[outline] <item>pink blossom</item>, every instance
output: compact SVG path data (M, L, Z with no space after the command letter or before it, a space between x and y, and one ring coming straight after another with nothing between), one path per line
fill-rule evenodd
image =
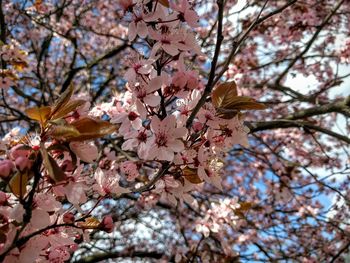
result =
M5 76L0 76L0 89L8 89L10 87L15 85L14 81L9 77Z
M137 77L139 74L144 75L148 74L150 73L152 68L150 64L154 61L141 59L137 56L135 57L131 57L128 61L129 67L126 72L125 71L124 78L129 82L135 82Z
M154 94L154 92L160 89L162 84L163 79L162 76L158 76L154 77L147 83L142 82L132 87L134 97L144 103L150 106L155 107L159 105L161 98L157 95ZM138 106L137 102L136 101L136 106Z
M175 4L174 2L170 2L170 4L171 8L179 13L178 18L179 16L180 21L184 22L185 21L192 27L198 27L198 22L199 18L198 14L194 11L188 1L189 0L180 0L180 4Z
M26 169L30 169L33 163L33 161L28 159L29 158L23 157L19 156L21 157L16 158L15 162L16 168L20 171L24 171Z
M139 176L139 172L137 166L134 162L130 161L126 161L122 163L120 167L121 168L121 172L125 174L127 177L127 181L133 181Z
M31 152L31 150L29 146L23 144L19 144L17 145L11 149L10 154L11 159L14 160L18 158L19 157L23 157L28 158Z
M101 196L112 194L116 194L118 195L129 192L129 190L120 186L119 183L120 176L117 174L109 174L105 172L100 168L97 168L94 175L96 182L96 184L94 184L93 189L98 192Z
M178 35L172 34L162 34L150 29L149 32L149 36L153 39L157 41L155 45L153 47L151 53L151 57L155 56L156 52L161 48L167 53L171 56L175 56L180 53L179 52L177 45L180 39Z
M89 163L91 163L98 158L98 150L96 146L92 143L80 142L71 142L69 145L70 149L83 161Z
M75 170L73 174L73 175L68 178L68 184L64 185L65 186L60 185L55 187L55 193L58 195L62 194L66 196L69 202L76 205L79 204L87 202L86 191L90 189L89 188L87 184L89 182L86 177L82 174L83 169L83 165L79 165Z
M147 159L147 153L148 149L147 142L149 138L151 135L150 131L143 129L138 130L140 131L131 131L125 134L124 137L125 141L122 145L122 149L125 150L133 150L137 149L137 153L140 159Z
M110 123L121 123L121 125L119 128L119 133L124 134L130 131L131 128L138 130L142 127L142 121L138 114L137 113L133 111L128 111L130 112L122 112L113 116L112 117L110 121L112 122Z
M187 131L185 127L176 127L176 119L174 115L170 115L165 118L161 120L156 116L152 117L151 128L153 135L147 143L147 148L149 149L148 154L148 159L156 159L160 160L173 161L175 152L181 152L184 148L184 144L180 139L186 135Z
M63 217L63 222L66 223L74 223L75 219L75 217L73 213L69 212L68 212L64 214Z
M129 41L133 41L136 37L138 34L141 38L145 38L148 34L148 30L147 25L144 20L144 16L145 16L141 11L139 12L135 11L137 12L134 12L134 16L135 16L132 22L130 22L128 32L128 37Z

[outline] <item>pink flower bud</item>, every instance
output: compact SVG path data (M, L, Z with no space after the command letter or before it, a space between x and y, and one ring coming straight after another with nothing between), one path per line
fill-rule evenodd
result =
M4 160L0 161L0 177L3 178L7 178L13 170L14 169L14 165L12 161L8 160Z
M28 158L31 152L30 147L23 144L19 144L17 145L11 149L10 154L10 156L12 160L16 160L17 158L22 157Z
M112 232L114 228L114 224L113 220L111 216L105 216L102 221L100 226L102 230L108 233L111 233Z
M33 162L26 157L25 157L19 156L21 157L16 158L15 161L16 168L21 171L25 170L26 168L30 169L31 167Z
M69 224L74 223L75 219L75 217L73 213L69 212L68 212L64 214L63 217L63 222Z
M192 126L195 131L196 132L197 132L203 129L203 125L199 122L194 122L193 125L194 126Z

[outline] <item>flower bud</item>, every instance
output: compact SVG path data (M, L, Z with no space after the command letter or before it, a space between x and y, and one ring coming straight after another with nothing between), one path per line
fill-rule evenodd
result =
M27 146L23 144L18 144L10 150L10 156L12 160L16 160L17 158L22 157L28 158L31 152L30 147Z
M21 171L25 170L26 168L30 169L32 165L33 162L26 157L25 157L19 156L21 157L16 158L15 163L17 169Z
M14 165L12 161L8 160L3 160L1 161L0 162L0 177L4 179L5 178L6 178L10 175L14 168Z
M192 128L193 128L195 132L201 131L203 128L203 127L202 123L198 122L194 122L192 126Z
M102 230L108 233L111 233L112 232L114 228L114 224L113 219L111 216L105 216L102 221L100 225L100 226Z
M69 212L68 212L64 214L63 217L63 222L69 224L74 223L75 219L75 217L73 213Z

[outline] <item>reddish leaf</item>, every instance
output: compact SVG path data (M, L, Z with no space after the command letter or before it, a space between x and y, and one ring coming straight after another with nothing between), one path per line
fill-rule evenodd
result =
M51 113L51 107L47 106L43 106L45 107L35 107L24 110L28 117L34 120L39 121L42 126L44 125L44 124L48 119Z
M203 182L199 177L198 174L198 169L193 168L189 168L188 166L183 169L183 175L185 179L194 184L199 184Z
M74 126L67 124L65 125L53 125L53 126L50 131L49 134L51 136L58 139L63 138L67 138L76 137L80 135L80 133Z
M60 118L64 117L69 113L75 110L80 106L84 104L87 101L81 100L73 100L69 101L59 109L51 116L51 120L59 119Z
M69 101L74 92L74 88L71 84L61 95L53 107L51 114L51 116L55 116L53 115L58 114L58 112L62 110L62 109Z
M9 187L12 193L19 198L22 199L26 193L26 188L29 178L28 172L27 170L22 172L20 171L19 171L10 179L9 183Z
M40 151L43 159L43 163L48 172L49 175L51 179L53 179L56 183L59 182L66 180L66 175L58 165L56 161L49 155L44 145L43 144L39 145L41 146Z
M73 123L70 124L73 126L80 132L80 135L75 137L71 136L72 137L68 137L65 139L72 141L81 141L99 138L110 134L116 131L117 127L114 125L106 121L96 120L89 117L85 117Z
M266 106L263 104L258 102L254 99L249 97L243 96L238 96L228 104L227 108L239 110L261 110L266 109Z
M158 2L164 6L169 8L170 4L169 6L169 1L167 0L158 0Z
M29 65L26 62L22 61L15 61L11 62L11 63L17 71L21 72Z
M221 118L230 119L237 115L240 110L259 110L266 109L266 106L263 104L258 102L252 98L244 96L237 96L237 88L236 84L233 80L232 82L223 83L217 86L213 91L211 96L212 102L215 107L217 111L217 115Z
M214 89L211 95L212 102L215 107L218 108L226 108L229 103L237 97L237 87L235 81L230 81L232 82L228 82L220 84Z
M79 223L79 227L81 227L83 229L98 229L100 226L100 221L97 219L93 217L88 217L90 218L85 219L85 221Z

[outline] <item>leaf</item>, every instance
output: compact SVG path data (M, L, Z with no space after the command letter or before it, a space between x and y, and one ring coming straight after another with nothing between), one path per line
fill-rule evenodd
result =
M245 216L244 214L248 211L252 209L255 210L261 210L261 207L252 202L241 202L239 203L240 207L235 209L234 208L234 213L238 216L242 218L246 217Z
M73 126L68 124L64 126L62 125L53 126L49 133L49 135L58 139L64 137L62 138L67 138L67 137L71 138L72 137L76 137L80 135L80 132Z
M74 88L73 85L70 85L61 95L55 104L51 113L50 117L53 116L63 108L69 101L74 92Z
M266 109L266 106L263 104L258 102L254 99L249 97L243 96L238 96L230 102L227 106L226 108L234 109L239 110L261 110Z
M49 155L43 143L41 143L40 147L40 151L43 159L43 163L48 172L49 175L51 179L53 179L56 183L59 182L66 180L67 176L66 175L58 165L56 161Z
M225 119L231 119L237 115L240 112L234 109L232 110L233 109L217 108L216 111L217 111L216 114L218 117Z
M34 5L36 9L36 10L40 10L42 4L42 0L35 0Z
M261 110L266 109L265 105L256 101L255 99L249 97L243 96L237 96L237 88L236 83L234 81L230 82L223 83L217 86L213 91L211 96L212 102L215 107L217 111L217 115L222 118L226 119L230 119L237 115L240 110Z
M198 175L198 169L188 167L187 165L183 170L183 175L185 178L185 179L194 184L199 184L203 182Z
M0 227L0 243L5 244L5 243L7 239L7 233L9 229L9 228L8 224L6 224Z
M85 221L79 223L79 227L81 227L83 229L97 229L99 228L101 223L100 222L99 220L93 217L88 217L90 218L85 219Z
M64 119L55 119L47 121L51 124L56 125L63 125L61 126L67 125L68 122Z
M237 93L237 87L235 81L230 81L232 82L228 82L220 84L214 89L211 95L212 102L215 107L218 108L226 108L230 101L236 98L238 94Z
M17 71L21 72L29 65L26 62L22 61L14 61L11 63Z
M105 121L98 120L87 117L83 117L83 118L71 123L80 133L80 135L75 137L70 137L66 138L67 140L74 141L81 141L103 137L112 133L116 131L117 127L109 122Z
M65 116L69 113L75 110L80 106L84 104L87 101L83 100L72 100L68 102L66 103L68 104L62 105L60 109L56 110L58 111L52 115L51 116L51 120L53 120L61 118Z
M51 113L51 107L47 106L42 106L44 107L33 107L25 110L25 112L29 118L33 119L34 120L39 121L42 126L43 126L46 121L48 120Z
M69 153L71 157L73 167L76 167L77 159L77 158L74 152L68 147L64 145L60 144L52 144L54 145L50 145L47 149L48 152L53 151L64 151L69 152Z
M169 8L169 1L167 0L159 0L158 2L164 6L168 8Z
M22 199L26 193L26 186L29 179L28 172L27 170L22 172L20 171L19 171L11 178L9 183L9 187L12 193L19 198Z
M54 144L50 145L47 149L46 148L47 152L54 151L63 151L61 152L65 151L69 152L70 150L67 146L60 144Z

